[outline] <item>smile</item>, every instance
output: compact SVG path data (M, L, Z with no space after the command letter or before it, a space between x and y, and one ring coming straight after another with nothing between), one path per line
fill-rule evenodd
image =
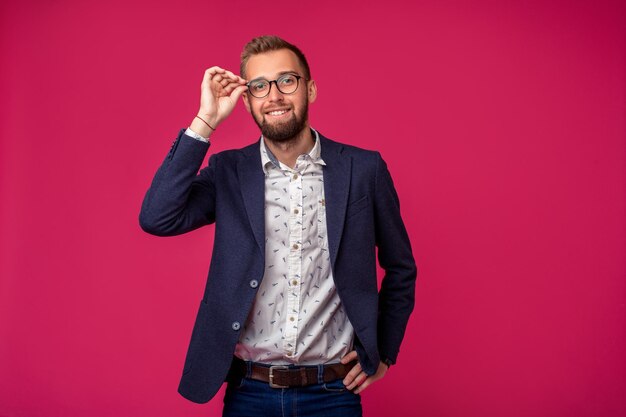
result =
M284 115L289 112L289 109L284 109L282 110L277 110L268 112L267 115L274 117L279 117Z

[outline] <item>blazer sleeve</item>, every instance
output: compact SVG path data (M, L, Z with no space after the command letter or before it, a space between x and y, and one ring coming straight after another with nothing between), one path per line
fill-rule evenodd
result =
M415 284L417 271L408 235L400 213L399 200L391 176L383 159L378 155L376 174L375 200L375 224L376 244L378 248L378 260L385 273L379 294L378 309L378 347L381 358L395 363L410 315L413 310L415 301Z
M211 156L208 167L198 172L210 145L190 137L184 134L185 129L181 129L164 161L157 171L151 184L144 198L139 217L139 222L142 229L148 233L159 236L172 236L188 232L215 221L215 188L214 183L216 159L216 155Z

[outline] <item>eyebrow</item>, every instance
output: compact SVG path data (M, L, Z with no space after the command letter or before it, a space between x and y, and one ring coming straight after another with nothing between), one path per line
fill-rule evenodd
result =
M300 74L294 70L288 70L286 71L282 71L278 73L276 78L278 78L283 75L290 74L292 74L300 76ZM267 80L267 78L263 77L257 77L257 78L250 80L250 82L260 80Z

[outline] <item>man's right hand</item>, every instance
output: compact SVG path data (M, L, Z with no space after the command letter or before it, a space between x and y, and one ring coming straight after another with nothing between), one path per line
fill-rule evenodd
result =
M204 76L201 86L201 101L198 116L215 129L224 120L230 115L243 92L247 90L246 80L227 70L215 66L206 70ZM204 137L209 137L213 130L202 121L195 117L190 126L193 131Z

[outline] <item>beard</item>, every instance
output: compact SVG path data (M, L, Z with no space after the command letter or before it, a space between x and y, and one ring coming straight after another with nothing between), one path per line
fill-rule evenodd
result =
M308 103L306 103L303 109L302 115L298 117L292 108L291 117L287 120L276 123L268 123L268 121L265 114L255 115L253 113L253 118L260 129L264 138L276 142L288 142L294 139L305 129L308 113Z

